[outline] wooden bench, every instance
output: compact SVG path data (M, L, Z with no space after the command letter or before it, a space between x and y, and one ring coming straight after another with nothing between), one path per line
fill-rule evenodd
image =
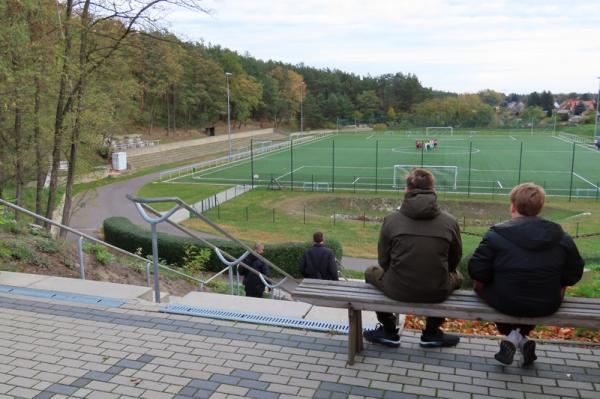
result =
M559 311L550 316L533 318L515 317L499 313L487 305L472 291L456 291L443 303L432 304L399 302L386 297L383 293L370 284L362 282L346 281L333 281L310 279L305 279L292 291L292 296L295 300L319 306L348 309L349 325L348 364L353 365L356 353L362 352L363 346L361 311L380 311L384 312L474 320L556 326L600 328L600 299L566 297Z

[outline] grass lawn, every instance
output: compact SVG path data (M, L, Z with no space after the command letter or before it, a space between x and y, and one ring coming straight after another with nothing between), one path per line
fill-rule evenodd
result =
M272 243L310 241L314 231L321 230L328 237L335 238L342 243L345 255L357 257L376 258L376 247L382 218L400 204L402 196L395 193L381 193L377 195L366 193L321 193L278 191L255 189L204 214L237 237L246 240ZM468 199L462 195L440 194L439 199L441 207L456 216L462 228L468 234L463 234L464 253L468 255L476 248L484 232L493 224L508 218L508 198L504 196L472 196ZM600 233L600 201L588 200L578 200L570 202L566 198L548 197L543 217L559 222L572 236ZM576 237L576 242L583 256L594 263L600 263L600 236ZM210 228L198 220L187 220L185 225L201 231L212 232Z
M183 183L174 185L174 184L156 182L152 182L145 185L138 191L137 195L141 197L178 197L185 202L191 205L204 199L212 196L229 188L229 186L219 185L207 185L189 184ZM173 203L158 203L153 205L154 208L160 211L165 211L169 209L173 206Z
M547 192L554 195L569 195L592 198L600 195L600 152L588 143L573 144L568 138L550 135L551 131L535 131L533 135L527 130L503 130L457 131L452 135L435 133L440 145L436 150L426 151L415 147L415 140L430 139L422 131L396 130L361 133L348 133L326 136L310 141L285 141L274 143L288 146L266 153L260 153L260 149L249 159L199 171L175 180L179 182L249 184L264 186L275 184L310 191L314 190L329 191L340 189L380 191L392 191L402 189L401 178L412 165L423 165L431 169L436 177L438 190L459 193L476 193L507 194L517 182L532 181L545 187Z

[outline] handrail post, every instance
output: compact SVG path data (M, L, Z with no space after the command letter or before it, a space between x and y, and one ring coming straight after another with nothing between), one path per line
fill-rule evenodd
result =
M149 287L151 286L151 282L150 279L151 279L150 274L150 262L146 262L146 279L147 287Z
M159 281L158 258L157 232L157 223L151 223L152 246L154 271L154 282L155 302L160 304L160 288Z
M229 282L230 290L231 295L234 295L234 288L233 271L233 267L234 266L230 265L228 267L228 278Z
M80 235L77 241L77 245L79 261L80 271L80 279L85 280L84 256L83 251L83 237L81 236Z

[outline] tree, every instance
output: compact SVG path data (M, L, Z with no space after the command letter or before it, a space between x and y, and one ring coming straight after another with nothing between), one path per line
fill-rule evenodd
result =
M583 101L578 101L573 111L574 116L575 115L579 115L583 114L586 110L587 108Z
M376 115L381 114L381 100L373 90L364 91L357 96L357 105L358 109L361 113L365 119L369 120L373 119Z
M539 104L546 113L547 116L551 116L553 114L554 106L554 98L551 92L549 91L544 91L541 93L540 100L540 104Z
M504 101L506 96L502 93L490 89L486 89L481 91L477 93L483 103L487 104L494 107L500 105Z

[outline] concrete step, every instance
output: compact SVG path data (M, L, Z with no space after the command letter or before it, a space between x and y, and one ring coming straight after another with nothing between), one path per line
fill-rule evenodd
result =
M0 284L5 285L23 288L40 289L44 290L110 298L129 300L139 299L152 301L153 297L153 289L148 287L89 280L22 273L8 272L2 271L0 274ZM169 297L169 294L163 291L160 298L164 297L166 301Z

